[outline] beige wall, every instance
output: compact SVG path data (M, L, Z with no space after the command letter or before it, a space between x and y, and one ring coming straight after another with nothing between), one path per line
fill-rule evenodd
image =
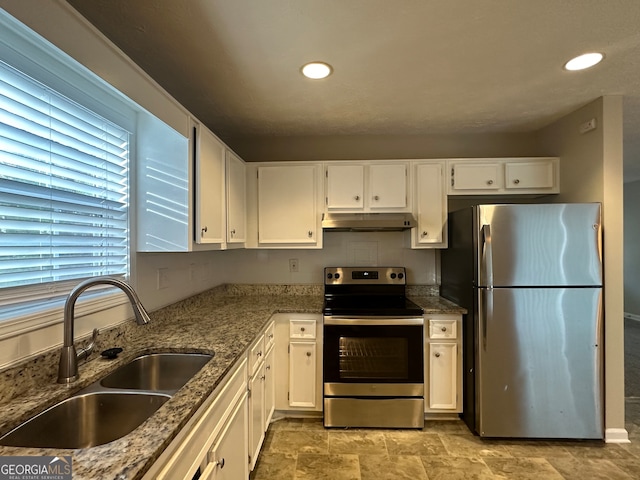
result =
M508 134L456 135L426 135L328 136L246 138L233 138L227 139L229 143L245 161L333 160L408 159L421 159L471 157L499 157L545 155L544 151L538 153L534 135L530 133L513 133Z
M623 223L622 134L622 97L610 96L600 98L566 116L537 133L537 139L541 146L548 154L561 157L561 193L553 201L562 202L602 202L602 221L604 236L603 263L604 267L604 307L605 313L604 326L605 348L605 424L607 439L613 440L626 438L624 408L623 273ZM598 129L584 134L579 134L579 125L592 118L596 118Z

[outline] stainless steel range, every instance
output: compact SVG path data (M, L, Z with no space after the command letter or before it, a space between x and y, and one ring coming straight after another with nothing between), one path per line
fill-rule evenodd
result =
M404 267L325 267L323 372L324 376L324 427L361 427L422 428L424 424L424 356L423 310L405 297L406 273Z

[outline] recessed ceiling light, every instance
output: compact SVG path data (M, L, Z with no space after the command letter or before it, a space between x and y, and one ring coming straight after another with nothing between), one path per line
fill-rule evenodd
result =
M332 72L332 68L329 64L322 62L311 62L304 65L301 69L302 74L308 78L313 79L320 79L328 77Z
M593 52L595 53L587 53L576 57L568 61L564 66L565 69L571 71L581 70L589 68L601 62L604 57L602 53Z

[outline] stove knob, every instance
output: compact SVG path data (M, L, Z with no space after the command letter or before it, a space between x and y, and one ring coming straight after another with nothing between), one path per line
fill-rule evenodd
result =
M391 279L395 279L396 278L396 274L395 273L391 273L391 276L390 274Z
M328 279L332 279L333 278L333 274L332 273L328 273L327 276Z
M405 276L404 275L403 273L399 273L398 276L399 279L401 279Z
M335 279L339 279L340 278L340 274L338 273L335 274Z

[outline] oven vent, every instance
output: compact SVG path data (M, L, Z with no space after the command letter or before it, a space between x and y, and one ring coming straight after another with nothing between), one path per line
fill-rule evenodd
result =
M400 231L409 229L416 226L416 221L412 214L408 213L397 213L393 214L387 213L323 213L322 229L329 231L352 231L356 232L379 231Z

